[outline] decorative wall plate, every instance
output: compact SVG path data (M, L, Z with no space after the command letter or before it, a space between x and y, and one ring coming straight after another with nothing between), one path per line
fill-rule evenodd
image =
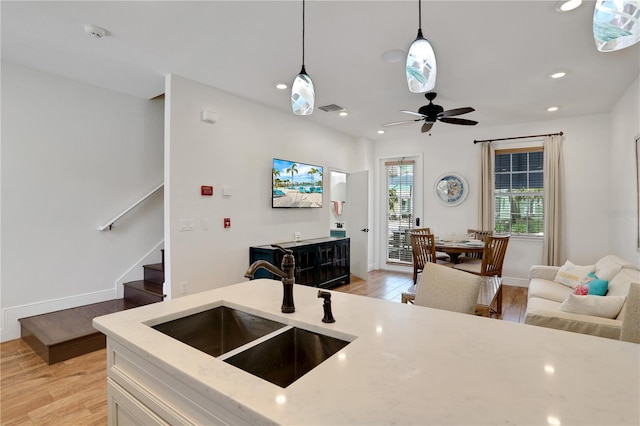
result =
M445 173L438 178L435 182L434 188L434 192L437 200L444 205L449 206L454 206L463 202L467 196L469 188L466 179L462 176L456 173Z

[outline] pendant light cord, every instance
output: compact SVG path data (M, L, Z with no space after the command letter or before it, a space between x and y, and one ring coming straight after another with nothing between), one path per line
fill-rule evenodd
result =
M421 0L419 0L419 31L421 31Z
M304 69L305 59L305 0L303 0L303 4L302 23L302 65Z

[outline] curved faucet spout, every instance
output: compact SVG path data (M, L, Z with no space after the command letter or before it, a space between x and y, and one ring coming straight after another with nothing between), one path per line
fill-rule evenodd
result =
M253 279L255 274L258 269L263 268L276 275L282 278L288 278L288 274L283 271L265 260L258 260L251 264L244 276L249 279Z

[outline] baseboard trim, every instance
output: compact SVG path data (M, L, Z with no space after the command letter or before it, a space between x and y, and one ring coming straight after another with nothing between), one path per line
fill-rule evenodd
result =
M1 322L0 327L0 342L3 342L20 338L20 325L18 319L27 317L85 305L107 301L117 298L117 293L115 288L112 289L61 298L4 308L1 313L0 318Z

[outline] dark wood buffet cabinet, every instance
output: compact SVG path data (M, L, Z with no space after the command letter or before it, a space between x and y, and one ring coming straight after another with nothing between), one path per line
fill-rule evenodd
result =
M349 284L350 280L350 238L325 237L294 242L278 243L281 247L292 250L295 260L295 283L317 287L328 288L341 283ZM280 268L284 253L271 245L260 246L250 247L250 264L258 260L265 260ZM259 269L253 277L260 278L280 279L264 269Z

